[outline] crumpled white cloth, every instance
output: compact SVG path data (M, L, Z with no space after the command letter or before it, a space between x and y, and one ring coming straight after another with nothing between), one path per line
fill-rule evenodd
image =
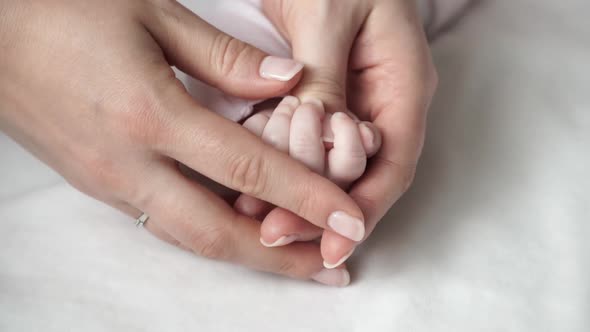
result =
M414 187L383 221L373 236L351 260L354 283L346 289L335 289L254 272L243 268L199 258L157 241L144 231L136 229L130 219L76 192L6 138L0 136L0 331L346 331L450 331L586 332L590 323L590 177L590 102L587 89L590 84L589 3L585 0L514 0L489 2L471 15L457 30L439 40L433 47L441 78L440 89L431 112L427 143Z

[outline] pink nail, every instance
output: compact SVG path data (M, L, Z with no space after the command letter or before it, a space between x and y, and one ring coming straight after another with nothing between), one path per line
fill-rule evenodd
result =
M295 77L303 68L303 64L291 59L283 58L272 56L267 56L262 62L260 66L260 76L266 79L276 80L285 82L289 81Z
M311 279L328 286L342 287L346 286L350 284L350 275L348 271L344 269L323 269L319 272L310 278Z
M341 265L347 260L348 260L355 250L355 248L354 247L351 251L346 254L335 263L332 264L325 261L323 263L324 267L328 269L334 269Z
M331 228L335 232L345 237L357 242L362 240L365 234L365 230L364 223L360 219L353 217L346 213L342 211L338 211L331 214L328 219L327 223Z

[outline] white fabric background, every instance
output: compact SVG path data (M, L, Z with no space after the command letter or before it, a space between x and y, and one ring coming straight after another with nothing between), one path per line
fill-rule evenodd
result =
M398 331L588 331L590 327L590 207L590 98L590 25L587 19L590 7L586 0L501 0L489 2L471 15L457 30L437 41L433 47L442 80L430 119L429 137L415 186L382 223L372 238L352 259L354 284L342 290L266 275L230 265L197 258L162 243L134 227L126 217L76 192L8 139L0 136L0 331Z

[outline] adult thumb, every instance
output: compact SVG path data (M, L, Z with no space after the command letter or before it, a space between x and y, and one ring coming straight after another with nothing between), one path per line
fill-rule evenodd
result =
M177 2L173 1L157 1L158 5L145 20L144 24L165 53L170 64L175 66L184 72L228 94L238 97L250 99L264 99L282 95L293 89L300 80L303 64L294 60L271 56L252 46L228 35L217 29Z

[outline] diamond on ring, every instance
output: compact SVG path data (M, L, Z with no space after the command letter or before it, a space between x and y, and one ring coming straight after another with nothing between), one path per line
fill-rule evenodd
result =
M143 227L145 223L146 223L149 218L149 215L146 213L142 213L142 214L138 219L137 217L136 224L135 222L136 227Z

